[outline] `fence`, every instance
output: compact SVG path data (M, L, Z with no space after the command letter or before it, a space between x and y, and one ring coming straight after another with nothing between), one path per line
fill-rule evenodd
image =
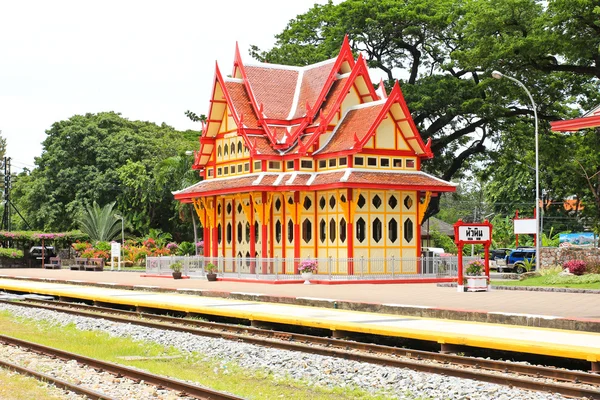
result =
M448 278L457 276L457 270L458 260L456 256L432 256L428 257L404 258L363 258L345 259L323 258L317 259L318 269L315 279L324 280L360 280L401 279ZM291 258L241 258L190 256L169 256L165 257L147 257L146 262L146 272L150 274L171 275L170 264L179 261L183 263L183 274L192 277L202 277L206 275L204 266L209 263L216 265L218 276L245 279L278 280L299 280L301 275L293 273L302 260ZM463 269L469 261L478 258L474 257L463 257Z

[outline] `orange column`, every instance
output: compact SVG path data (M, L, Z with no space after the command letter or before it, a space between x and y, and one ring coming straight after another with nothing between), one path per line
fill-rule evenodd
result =
M236 215L236 209L235 198L233 198L232 201L232 213L231 220L232 228L231 232L232 246L232 257L236 257L236 225L235 217ZM233 272L235 272L237 262L233 262Z
M351 206L353 199L353 189L349 188L347 190L348 217L347 215L347 241L348 267L348 275L354 275L354 264L353 259L354 255L353 242L353 221L352 210Z
M217 199L215 195L213 198L213 217L212 238L212 256L214 257L218 257L219 253L218 248L217 227Z
M255 235L254 212L254 205L251 196L249 203L251 220L249 221L250 227L250 252L251 258L255 259L256 249ZM255 262L251 262L250 269L250 273L254 274L256 266Z
M300 196L300 192L294 192L294 198L296 217L294 227L294 257L296 260L294 263L294 274L298 274L298 261L297 261L300 257L300 242L301 238L300 233L300 222L301 224L300 212L298 209L300 206L299 202Z

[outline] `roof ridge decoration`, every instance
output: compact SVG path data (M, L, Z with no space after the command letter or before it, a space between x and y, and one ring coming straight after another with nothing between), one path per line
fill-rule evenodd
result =
M318 131L313 134L306 146L308 148L315 142L317 141L319 136L326 131L327 127L339 109L345 97L347 92L351 89L359 75L368 78L368 67L362 54L360 54L351 72L349 77L331 109L330 113L323 118L319 123ZM375 103L380 104L382 99L360 104L349 108L344 114L338 123L328 141L329 142L335 135L335 133L345 117L350 110L360 106L367 107L375 105ZM373 98L378 98L375 92L374 88L370 79L365 79L365 82ZM314 152L317 153L320 149Z
M386 99L356 105L347 109L335 128L328 140L318 149L312 154L322 154L326 153L327 148L335 137L337 132L342 126L344 121L351 112L377 106L383 104L383 107L366 131L365 135L360 140L354 131L353 145L344 151L354 153L359 152L375 133L377 128L388 113L392 112L391 109L392 105L397 104L400 106L405 117L402 121L393 120L396 125L400 122L407 122L412 133L412 137L407 137L402 129L402 135L407 143L413 150L418 157L429 158L433 157L431 150L431 139L425 144L422 139L407 106L398 81L396 81L392 90Z
M337 56L329 74L312 108L309 111L307 103L307 112L302 124L287 138L286 145L291 148L304 130L315 118L317 113L316 112L321 110L321 107L325 100L327 94L338 77L338 72L341 68L344 62L347 62L352 70L355 68L355 62L351 47L350 47L348 35L345 35L340 51ZM304 147L308 148L311 146L306 146Z

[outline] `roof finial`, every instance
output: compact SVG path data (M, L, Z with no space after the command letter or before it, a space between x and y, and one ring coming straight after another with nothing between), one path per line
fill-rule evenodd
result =
M382 97L382 98L386 98L388 97L387 93L383 79L381 77L378 89L381 91Z

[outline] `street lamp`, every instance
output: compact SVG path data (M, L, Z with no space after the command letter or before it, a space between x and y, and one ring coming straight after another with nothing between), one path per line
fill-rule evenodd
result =
M122 230L121 228L122 234L121 254L121 264L124 260L123 261L124 255L124 217L120 215L116 214L114 214L114 217L121 220ZM121 265L119 265L119 270L121 269Z
M538 121L536 105L531 94L525 85L520 81L512 77L505 75L498 71L493 71L492 76L496 79L506 78L516 83L524 89L530 100L533 108L535 128L535 189L536 193L535 206L535 221L536 227L535 231L536 237L535 243L536 259L536 268L539 269L541 265L540 240L541 240L540 233L540 207L539 184L539 155L538 132Z

